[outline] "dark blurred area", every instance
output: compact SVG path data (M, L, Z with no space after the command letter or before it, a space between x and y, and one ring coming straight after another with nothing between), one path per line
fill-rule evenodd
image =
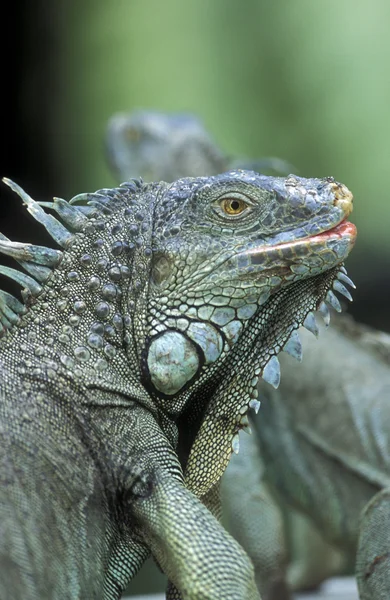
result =
M53 195L69 198L77 193L115 184L104 162L103 143L105 124L112 113L141 107L175 111L188 110L200 116L223 149L233 156L277 156L296 166L297 173L304 176L333 176L351 188L356 199L353 219L359 230L358 243L348 262L348 272L357 285L350 311L359 321L390 331L390 215L387 178L390 138L390 79L388 75L390 44L387 28L390 17L390 9L385 0L376 3L375 11L367 3L343 2L314 3L310 0L284 1L274 4L259 0L237 3L233 0L197 1L160 3L156 0L108 3L99 0L43 2L18 1L3 8L1 44L2 68L2 150L0 174L16 181L35 199L50 200ZM0 194L1 231L14 240L50 243L40 227L32 224L18 198L2 184Z
M32 197L49 199L58 185L59 175L56 161L52 161L49 146L50 127L48 118L53 97L53 89L56 84L53 72L56 51L55 34L55 25L52 11L38 2L33 6L27 1L20 0L14 3L8 3L2 10L2 32L0 39L2 78L3 82L1 98L2 102L0 176L10 178L24 187ZM1 183L0 207L1 231L13 240L41 243L51 242L45 231L34 226L31 219L10 189Z

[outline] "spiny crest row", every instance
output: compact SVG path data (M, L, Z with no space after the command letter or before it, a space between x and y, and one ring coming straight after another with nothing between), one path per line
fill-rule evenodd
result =
M262 379L271 385L275 388L279 387L281 376L280 362L275 354L270 359L264 368L261 374ZM326 326L330 324L330 312L328 306L332 308L337 312L342 312L342 307L337 297L333 291L329 290L326 295L325 300L320 303L318 310L321 315ZM333 289L352 302L352 297L349 291L344 284L346 284L355 290L356 286L348 276L344 266L340 266L337 276L333 283ZM283 351L291 355L300 362L302 359L302 346L298 331L294 330L283 347ZM319 330L314 313L311 310L306 316L302 326L318 337ZM241 430L250 434L251 432L247 415L247 409L243 406L239 423ZM256 397L252 397L247 408L253 409L256 413L259 411L261 402L257 397L257 387L253 392ZM239 451L239 433L236 433L232 440L232 451L237 454Z
M107 215L113 212L113 202L118 206L120 202L120 193L123 189L134 192L144 187L142 179L134 179L122 184L119 188L101 189L94 193L86 193L77 195L69 201L59 198L54 198L52 202L36 202L19 186L8 178L2 179L23 201L28 211L46 230L52 238L63 249L76 232L81 232L89 219L99 214ZM0 233L0 253L12 257L29 275L20 271L0 265L0 274L14 280L23 288L21 293L25 303L29 296L37 297L41 291L42 286L52 271L58 264L62 255L62 251L43 246L10 241L6 236ZM21 315L26 313L26 306L10 294L4 291L0 291L0 337L13 325L18 323ZM46 212L43 208L49 209L57 213L61 221Z

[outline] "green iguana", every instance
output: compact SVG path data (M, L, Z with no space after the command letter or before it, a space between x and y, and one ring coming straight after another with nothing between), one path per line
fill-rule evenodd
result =
M385 406L390 396L390 336L353 323L348 319L338 317L329 333L325 331L318 341L306 334L305 339L309 357L299 366L287 356L282 356L283 374L281 386L273 393L267 385L261 386L266 407L255 427L258 436L246 439L240 455L233 458L222 480L223 503L231 531L249 553L255 565L256 580L264 598L274 600L290 598L289 590L315 586L328 576L353 567L358 544L359 519L371 496L375 498L366 510L370 516L363 520L357 565L361 598L390 598L390 564L388 558L390 531L385 519L380 520L380 510L387 511L387 491L389 472L389 454ZM215 173L215 169L229 167L229 162L210 137L201 122L191 115L170 115L148 111L139 111L128 115L122 114L111 118L107 134L107 145L111 161L122 179L135 174L153 177L155 171L163 178L190 175L203 169L203 174ZM366 539L371 531L368 518L378 519L373 543ZM300 359L301 349L297 340L294 357ZM334 307L338 312L341 306L334 302ZM351 489L351 476L355 484Z
M219 523L218 484L233 451L239 451L239 430L247 428L249 408L259 409L257 385L259 376L277 387L280 376L278 355L281 350L296 352L296 329L302 324L312 330L316 308L328 315L327 303L332 304L346 277L343 262L354 244L357 229L346 220L352 209L352 194L334 179L272 178L252 172L236 170L213 177L185 178L170 184L130 181L117 188L77 196L69 202L57 198L51 203L35 202L13 182L5 181L19 194L31 215L45 227L61 250L13 242L1 236L0 251L18 261L28 274L3 266L0 272L22 285L24 304L6 292L0 293L0 319L4 335L0 345L1 384L0 507L0 598L14 600L117 599L150 552L170 579L167 595L169 599L259 599L249 557Z

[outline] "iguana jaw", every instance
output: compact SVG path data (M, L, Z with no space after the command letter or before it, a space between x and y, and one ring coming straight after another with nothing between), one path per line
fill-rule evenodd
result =
M186 481L191 483L191 489L200 496L204 495L223 473L229 461L232 452L239 453L239 431L250 433L247 414L250 407L258 412L260 405L258 398L257 382L260 377L277 389L280 379L280 366L277 356L282 350L301 360L301 345L297 330L301 325L317 336L318 330L313 311L319 310L327 325L329 314L327 304L341 312L341 307L332 289L348 297L349 293L342 282L352 285L342 265L338 265L323 273L298 281L292 285L278 290L249 322L244 336L240 338L231 353L230 370L220 382L202 416L200 428L196 433L186 467ZM198 476L197 468L202 468L209 455L213 456L214 477L206 482ZM251 341L250 353L244 342L245 337ZM213 432L212 440L205 434L211 428ZM262 319L262 313L269 313Z

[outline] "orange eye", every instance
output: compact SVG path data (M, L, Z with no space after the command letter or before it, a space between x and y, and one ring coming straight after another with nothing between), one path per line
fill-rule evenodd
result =
M231 197L233 198L223 198L220 203L220 205L225 214L231 216L235 216L240 214L249 206L243 199L237 198Z

